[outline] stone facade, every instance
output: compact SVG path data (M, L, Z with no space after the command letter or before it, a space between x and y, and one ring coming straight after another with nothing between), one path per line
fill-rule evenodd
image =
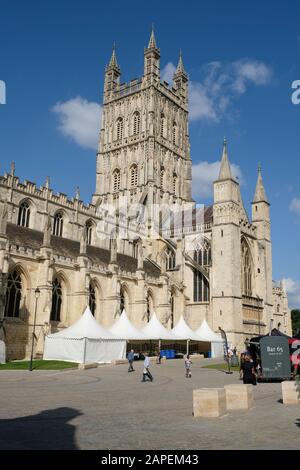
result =
M133 324L140 327L146 323L154 310L164 325L173 327L182 314L192 328L197 328L205 318L215 332L221 326L227 333L229 341L241 349L247 337L268 331L271 317L287 333L291 333L290 313L283 286L272 284L272 253L269 205L265 192L260 170L253 203L252 222L248 218L242 202L239 184L232 176L225 141L219 178L214 184L214 204L210 207L197 210L191 196L191 161L188 128L188 78L180 56L172 87L160 80L159 63L160 54L153 33L145 53L144 77L126 84L120 84L120 71L114 51L105 72L103 115L97 156L96 187L91 204L85 205L80 199L79 190L70 201L64 193L54 194L47 180L41 189L29 181L19 182L13 163L9 173L0 178L0 317L4 316L8 357L12 359L28 356L35 314L37 343L35 354L42 353L44 335L68 326L77 320L88 301L96 318L106 326L111 326L124 307ZM174 232L174 225L168 230L158 230L157 236L132 237L119 235L123 216L116 210L118 237L102 237L106 207L120 208L120 200L125 200L128 207L137 204L149 210L154 206L163 208L174 207L192 215L181 233ZM34 291L38 286L41 296L36 300ZM146 222L143 233L152 229Z

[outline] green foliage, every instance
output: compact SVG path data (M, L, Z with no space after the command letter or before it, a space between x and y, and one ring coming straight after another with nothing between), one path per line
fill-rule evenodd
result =
M214 364L203 366L203 368L215 369L220 370L228 370L228 366L227 363L221 363L219 364ZM239 366L232 366L229 368L233 371L239 371Z
M293 335L296 335L299 331L300 333L300 309L295 309L291 311L292 327Z
M59 361L35 360L33 362L33 370L58 370L78 367L77 363ZM29 370L29 361L12 361L14 362L9 362L5 364L0 364L0 370Z

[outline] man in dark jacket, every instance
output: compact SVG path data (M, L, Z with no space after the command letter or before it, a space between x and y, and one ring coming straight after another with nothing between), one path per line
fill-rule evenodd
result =
M128 372L134 371L133 365L134 357L134 351L133 349L128 353L127 358L129 363L129 367Z

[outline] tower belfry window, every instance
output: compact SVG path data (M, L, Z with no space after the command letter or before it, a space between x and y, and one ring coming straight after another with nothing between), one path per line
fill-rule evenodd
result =
M172 135L172 141L173 145L177 145L177 126L175 121L173 122Z
M120 189L120 170L118 169L116 169L113 174L113 191L119 191Z
M123 120L122 118L118 118L117 123L117 140L121 140L123 137Z
M139 112L135 112L134 114L133 121L133 133L134 135L138 135L140 132L140 114Z
M133 165L131 168L130 173L130 184L132 188L135 187L137 187L138 183L138 172L137 165Z
M160 174L160 185L162 191L164 188L164 177L165 173L163 168L162 167Z
M161 115L160 130L161 137L165 137L165 117L163 113Z
M176 194L177 184L177 177L175 173L173 176L173 193Z

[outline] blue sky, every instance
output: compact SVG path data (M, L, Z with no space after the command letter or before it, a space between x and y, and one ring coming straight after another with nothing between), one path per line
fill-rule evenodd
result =
M299 244L300 216L299 153L300 107L291 103L292 81L300 79L300 4L296 1L277 2L209 1L153 1L144 9L142 2L134 0L126 4L117 0L112 3L89 0L31 1L0 0L0 80L5 81L7 89L6 105L0 105L0 173L7 171L11 160L16 161L16 175L41 185L49 174L52 189L74 196L76 186L80 186L82 199L88 201L94 190L95 178L95 152L93 148L95 128L102 98L104 65L109 61L113 41L117 43L117 57L122 70L122 82L141 76L143 68L143 48L148 42L151 24L155 25L156 38L161 51L161 66L164 77L168 77L178 59L178 50L182 48L185 67L191 79L191 109L190 132L195 184L194 192L199 202L210 202L210 183L216 171L221 152L223 136L227 136L229 156L241 181L245 205L249 211L256 183L258 161L262 163L265 186L271 203L273 250L273 279L287 279L291 306L300 305L300 255Z

